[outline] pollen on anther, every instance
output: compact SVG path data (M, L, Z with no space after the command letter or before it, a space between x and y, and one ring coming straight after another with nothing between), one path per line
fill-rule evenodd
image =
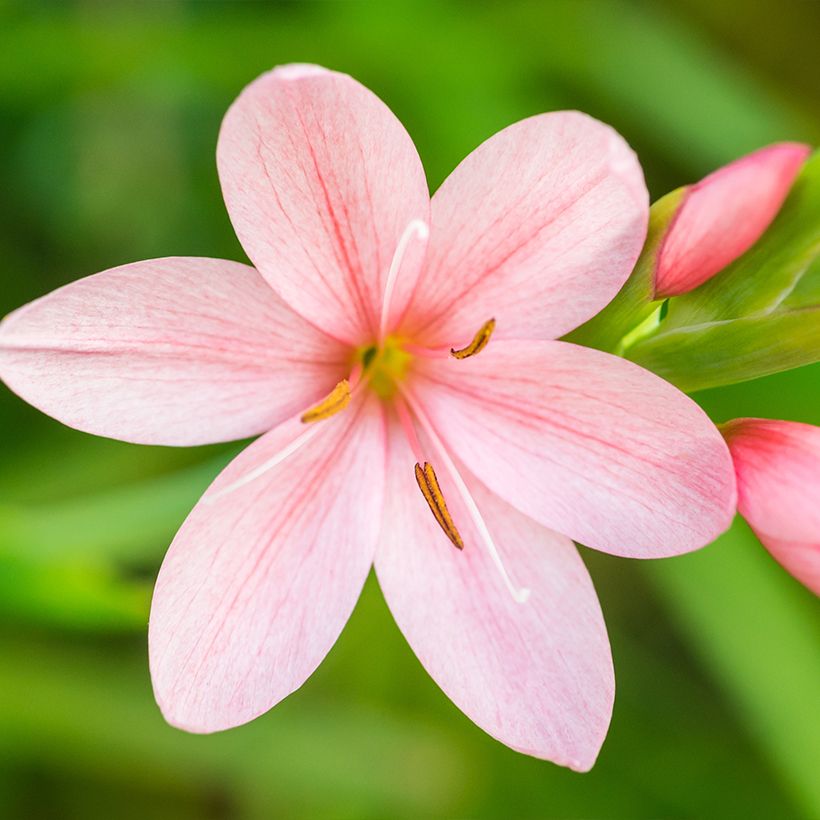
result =
M419 463L415 463L415 477L420 490L437 522L445 534L454 546L460 550L464 549L464 543L457 529L449 512L432 465L426 462L423 467Z
M310 423L326 419L345 409L351 401L351 390L349 380L343 379L334 388L327 397L304 413L301 417L302 423Z
M480 327L473 339L467 346L460 349L451 348L450 352L453 357L457 359L466 359L479 353L486 347L495 328L496 322L494 318L491 318Z

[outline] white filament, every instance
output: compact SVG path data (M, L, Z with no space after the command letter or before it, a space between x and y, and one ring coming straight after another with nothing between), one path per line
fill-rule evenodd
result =
M503 581L514 600L518 603L523 604L528 600L531 591L527 588L515 586L505 567L487 526L470 492L440 439L428 419L414 399L403 390L399 388L418 419L420 424L438 452L442 462L449 473L491 558Z
M210 504L214 503L223 497L248 484L272 469L293 454L317 434L322 425L312 425L307 430L292 441L280 451L244 476L215 492L205 494L201 500L202 503Z
M381 340L385 337L393 294L399 271L409 242L414 236L421 240L426 240L429 236L429 226L422 220L413 218L407 226L398 241L388 273L383 299L379 331L379 339Z

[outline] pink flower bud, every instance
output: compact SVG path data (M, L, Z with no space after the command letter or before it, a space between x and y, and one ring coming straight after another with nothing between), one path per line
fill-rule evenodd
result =
M662 242L656 265L655 280L655 297L660 298L679 295L693 290L727 266L751 247L770 225L780 209L803 163L811 150L808 146L797 143L778 143L759 150L724 166L688 188Z

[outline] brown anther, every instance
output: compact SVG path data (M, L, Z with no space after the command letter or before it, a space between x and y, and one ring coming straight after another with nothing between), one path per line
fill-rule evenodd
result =
M350 385L347 379L342 379L327 396L327 397L304 413L301 417L302 423L310 423L326 419L345 409L351 401L351 392Z
M422 468L417 462L415 466L415 476L419 487L430 509L439 525L452 544L460 550L464 547L463 541L452 519L447 507L432 465L426 462Z
M455 349L451 348L450 352L453 357L457 359L465 359L475 355L482 351L486 346L495 328L496 322L493 317L481 326L471 342L466 347L459 349Z

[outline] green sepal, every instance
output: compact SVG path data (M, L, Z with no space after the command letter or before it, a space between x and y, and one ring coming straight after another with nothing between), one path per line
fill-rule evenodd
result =
M668 228L682 203L688 187L681 187L665 195L651 206L647 238L640 256L631 275L614 299L598 314L565 337L567 341L611 352L617 351L622 339L654 313L663 301L654 299L654 278L658 253Z
M820 152L815 152L805 163L776 219L754 246L722 271L696 289L670 301L666 329L679 328L755 315L773 311L800 287L801 281L820 254Z
M624 353L625 357L654 372L687 392L745 381L820 361L820 305L780 310L767 314L706 323L689 327L669 329L664 322L657 334L637 342Z

